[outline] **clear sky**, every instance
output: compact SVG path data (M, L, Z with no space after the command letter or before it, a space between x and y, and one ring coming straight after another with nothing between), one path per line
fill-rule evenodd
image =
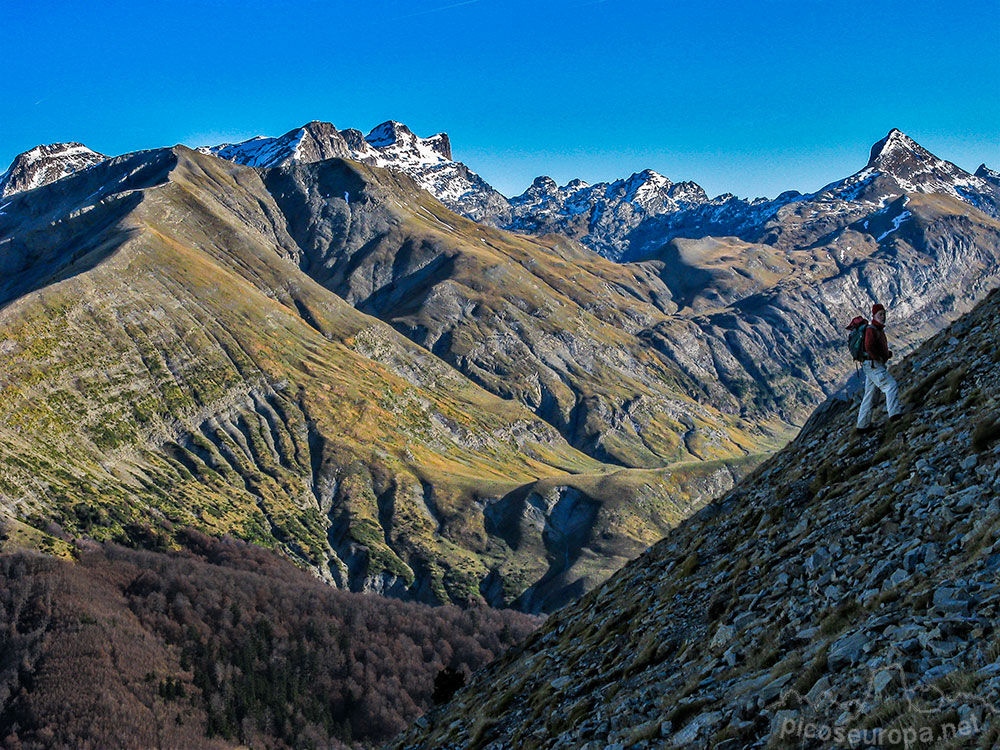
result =
M775 195L784 189L813 190L863 167L870 145L896 126L933 152L971 171L981 162L1000 169L1000 1L945 2L938 0L744 0L737 2L702 0L218 0L146 1L3 0L0 6L0 171L20 152L40 143L76 140L108 155L178 143L200 145L282 133L316 118L365 131L389 118L404 122L420 136L447 131L456 156L509 196L520 192L540 173L561 183L576 177L595 183L651 167L674 180L697 180L710 194Z

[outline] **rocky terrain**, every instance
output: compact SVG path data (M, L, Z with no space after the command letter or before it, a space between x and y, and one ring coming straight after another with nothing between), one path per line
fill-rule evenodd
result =
M0 200L12 194L28 190L45 185L104 161L107 157L94 151L79 143L72 142L41 145L19 155L0 177Z
M822 196L789 202L764 221L758 237L676 237L633 263L615 263L560 235L531 236L507 232L456 215L404 172L339 157L345 153L414 167L452 164L447 136L420 139L395 122L366 135L313 122L283 137L218 147L218 157L180 147L110 158L43 186L9 194L0 213L0 415L0 499L27 541L53 551L81 532L128 543L135 524L181 524L277 547L342 587L434 602L475 600L547 612L587 590L780 445L851 370L842 346L843 324L878 300L890 307L900 353L973 306L998 279L1000 232L985 178L969 181L895 131L873 148L867 172L834 184ZM657 205L650 179L682 201L698 191L647 175L618 185L619 198ZM53 519L63 531L43 533Z
M934 155L895 128L873 145L866 166L856 173L807 195L788 190L772 200L761 198L746 200L728 193L710 199L695 182L675 183L649 170L625 180L590 186L575 180L562 189L546 178L539 178L523 195L513 199L514 219L507 227L522 231L558 231L575 238L602 255L617 260L643 259L674 238L731 237L784 249L826 244L832 234L882 209L902 195L917 193L949 195L996 218L1000 215L1000 192L984 164L974 175Z
M677 357L649 349L646 333L655 326L669 323L670 291L653 265L632 267L614 264L556 236L536 240L493 230L444 211L442 205L419 194L405 177L360 171L344 163L327 162L310 167L267 171L263 179L288 220L288 229L301 251L298 263L314 279L363 312L382 319L492 393L521 402L558 430L573 446L598 459L623 466L652 468L675 462L745 456L787 427L767 422L773 415L763 413L756 428L739 423L733 397L705 398L700 380L684 370Z
M647 218L667 214L681 214L710 201L701 186L691 182L674 183L651 169L614 182L591 185L576 179L561 188L548 176L539 176L524 193L511 199L513 215L507 229L535 234L557 232L578 240L597 252L614 260L621 259L630 248L628 235Z
M325 188L327 179L347 180L355 199L320 199L323 212L359 208L354 227L423 222L422 251L464 253L477 240L437 228L445 223L481 228L449 212L403 176L338 160L261 172L179 147L119 157L41 188L11 196L9 211L0 218L0 253L5 271L0 288L0 497L15 542L59 554L79 534L136 545L146 535L183 525L276 547L339 586L431 602L525 602L532 610L553 607L591 586L664 533L695 504L727 486L755 460L748 449L714 448L730 460L643 469L608 465L570 446L557 430L518 402L491 394L380 320L358 311L325 287L324 260L292 238L297 218L283 212L297 183ZM391 199L409 204L395 215L374 212ZM545 261L555 256L544 245L517 240ZM379 187L403 179L408 195Z
M314 121L277 138L259 137L237 144L226 144L198 149L203 152L250 166L272 167L298 163L311 163L334 157L346 158L373 166L388 168L409 175L422 187L455 212L491 225L500 225L509 221L511 211L507 200L467 166L452 159L449 136L443 132L427 138L420 138L402 123L390 120L375 127L366 135L355 129L337 130L332 124Z
M805 223L823 230L813 240L883 208L894 199L913 192L947 194L997 219L1000 209L1000 176L983 163L973 175L932 154L896 128L872 146L868 164L860 171L806 196L792 189L774 198L744 199L729 193L710 198L702 187L691 181L674 182L650 169L609 183L590 184L576 179L561 187L548 177L539 176L523 194L507 199L462 162L453 160L450 138L444 132L422 139L401 123L390 120L372 129L367 135L356 129L339 130L328 122L314 121L278 137L259 136L239 143L200 147L201 152L253 167L272 167L312 163L331 158L344 158L405 173L454 212L487 225L535 235L558 233L578 241L599 254L616 261L642 259L674 238L736 237L746 241L776 244L779 231ZM74 142L37 147L19 156L0 180L0 196L37 187L108 158Z
M997 219L1000 208L1000 187L995 172L983 165L973 175L935 156L896 128L873 146L867 165L860 171L806 196L791 189L774 198L745 199L728 193L710 198L700 186L691 181L674 182L650 169L609 183L588 184L576 179L561 187L545 175L537 178L523 194L507 200L461 162L453 161L449 137L443 133L420 139L401 123L389 120L364 136L357 130L339 131L327 123L314 122L278 138L259 137L243 143L204 148L205 152L253 166L277 166L338 156L403 172L455 212L479 222L517 232L539 235L558 233L579 241L597 253L615 261L641 259L674 238L735 237L748 241L776 244L775 228L806 223L829 232L846 226L862 215L878 211L893 199L909 193L934 193L950 195Z
M975 176L988 181L995 185L1000 186L1000 172L989 168L984 164L982 164L976 169Z
M389 748L687 748L826 747L838 741L860 747L996 747L1000 737L1000 587L997 575L1000 558L1000 292L994 291L977 308L890 368L901 385L905 407L901 421L882 424L873 436L853 432L858 396L831 398L809 418L796 439L732 490L704 508L582 600L555 613L528 641L484 669L446 707L429 712Z

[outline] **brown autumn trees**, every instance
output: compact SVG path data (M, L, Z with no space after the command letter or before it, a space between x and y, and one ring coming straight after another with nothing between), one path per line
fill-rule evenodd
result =
M213 539L192 531L181 531L185 551L167 553L83 543L73 564L29 553L0 555L0 747L6 749L135 747L140 748L225 747L240 744L263 748L362 747L387 739L431 706L435 678L445 666L460 672L474 671L532 631L539 620L511 611L428 606L335 590L266 550L228 539Z

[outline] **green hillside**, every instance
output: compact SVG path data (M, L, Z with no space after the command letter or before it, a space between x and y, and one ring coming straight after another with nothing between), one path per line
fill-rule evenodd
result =
M503 580L501 604L516 597L549 567L545 544L510 547L502 529L487 532L484 506L544 477L557 494L564 484L604 486L596 529L611 555L590 565L605 574L682 517L704 488L677 495L671 471L640 474L656 512L626 503L636 477L572 449L557 431L517 403L488 393L380 321L359 312L309 278L295 263L296 247L257 172L180 148L118 160L24 196L18 225L3 228L26 252L22 270L11 277L8 302L0 313L0 491L9 514L20 520L18 539L52 552L65 549L59 537L83 534L135 544L171 545L171 528L186 525L279 548L339 585L438 602L482 599L480 584L492 575Z

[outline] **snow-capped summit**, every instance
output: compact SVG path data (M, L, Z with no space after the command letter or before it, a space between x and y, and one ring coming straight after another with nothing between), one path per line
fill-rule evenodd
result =
M329 122L313 121L278 137L259 136L240 143L201 147L199 151L250 166L267 168L296 163L308 163L333 158L345 158L373 165L404 170L441 164L450 161L450 143L446 134L441 133L429 138L420 138L401 123L390 121L376 127L367 136L355 129L339 130Z
M903 162L910 154L918 154L922 157L933 156L898 128L892 128L885 137L871 146L868 168L878 168L891 169L894 162Z
M405 124L390 120L377 126L365 137L366 141L385 155L393 155L397 158L415 160L427 165L452 160L450 140L445 132L426 138L417 137Z
M535 178L528 190L532 190L548 192L552 192L558 189L557 183L550 177L545 175L542 175ZM570 184L583 182L580 180L573 180Z
M995 184L981 176L971 174L952 163L937 157L900 130L893 128L886 136L872 146L868 162L862 170L844 179L825 186L816 194L833 200L869 202L880 206L904 193L941 193L950 195L996 216L1000 207L1000 195Z
M845 178L829 184L815 192L792 199L772 213L764 222L751 226L743 236L747 239L790 249L810 246L819 239L848 226L871 236L871 241L881 245L896 242L912 214L907 207L910 194L934 194L948 196L975 207L994 217L1000 215L1000 190L992 183L934 155L900 130L894 128L871 147L868 162L861 170Z
M890 175L908 192L952 192L956 186L976 186L978 179L950 162L940 159L902 132L894 128L881 140L873 145L869 161L865 169L874 172Z
M537 177L526 191L510 201L513 211L512 221L506 228L518 231L537 232L553 231L564 233L579 240L601 254L613 259L622 258L629 246L628 234L647 218L673 213L708 202L708 195L694 182L675 183L650 168L622 179L590 185L582 180L572 180L561 188L548 176Z
M330 123L314 121L288 132L279 137L266 137L260 136L235 144L224 144L196 149L201 152L253 167L273 167L296 163L307 163L336 157L360 160L378 154L372 149L367 150L371 153L361 154L349 144L343 133Z
M445 132L422 138L401 122L389 119L366 133L355 129L338 129L329 122L313 121L277 137L259 136L245 141L198 148L201 152L257 168L269 168L343 158L405 174L455 212L485 224L527 233L559 232L582 242L594 251L616 261L646 257L674 237L733 236L749 241L781 242L788 247L801 247L813 240L813 236L875 215L905 194L930 193L949 195L1000 218L1000 173L981 165L973 175L933 154L895 127L871 147L868 161L860 171L806 195L788 190L774 199L744 199L728 193L710 198L697 182L675 182L650 168L621 179L593 184L575 178L561 186L548 176L538 176L522 194L508 200L466 165L453 159L450 139ZM0 196L37 187L107 159L77 142L39 146L19 156L0 180ZM868 225L876 239L884 234L881 212Z
M623 179L581 188L572 183L558 188L550 178L537 178L523 194L510 200L514 214L509 229L532 232L561 232L577 239L600 254L615 260L642 258L672 238L710 235L739 237L749 241L781 239L788 247L809 243L814 235L874 214L907 193L946 193L993 216L1000 216L1000 175L983 166L973 175L929 152L895 127L871 147L868 162L860 171L808 195L788 190L772 200L762 198L747 200L728 193L710 199L702 188L694 182L675 183L653 170L644 170Z
M331 158L344 158L405 173L453 210L477 221L499 224L509 220L510 208L505 198L462 163L453 161L449 137L445 132L426 138L417 137L405 124L390 120L374 128L366 135L355 129L339 130L330 123L314 121L276 138L258 137L239 143L199 148L201 152L251 166L264 168L319 161Z
M659 213L676 210L684 204L699 204L708 200L708 196L700 186L693 182L674 183L664 176L652 170L647 169L628 178L611 183L605 193L608 198L619 195L622 199L642 208L649 213Z
M103 161L108 157L76 142L40 145L18 155L4 174L0 175L0 197L36 188L54 181Z

